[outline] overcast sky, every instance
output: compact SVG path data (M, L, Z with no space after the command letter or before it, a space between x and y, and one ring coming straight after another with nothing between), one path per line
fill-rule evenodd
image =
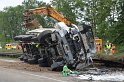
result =
M3 10L4 7L11 6L16 6L21 4L24 0L0 0L0 10ZM49 2L51 1L49 0L37 0L39 1L43 1L48 3Z

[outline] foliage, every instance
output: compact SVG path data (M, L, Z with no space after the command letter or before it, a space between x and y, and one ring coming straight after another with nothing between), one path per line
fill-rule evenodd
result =
M46 3L42 1L32 0L24 0L24 2L22 3L24 7L25 11L27 9L31 9L39 7L46 7L48 5ZM33 18L39 21L40 24L44 27L53 27L55 25L53 23L55 22L51 19L45 16L36 15L35 14Z
M1 11L0 14L0 26L1 32L0 33L2 34L0 34L2 37L1 41L4 42L5 41L7 42L10 41L8 42L13 41L14 36L21 34L23 34L24 31L22 27L24 26L21 25L23 21L23 15L22 14L24 10L23 6L20 6L20 5L16 7L8 7L3 10L5 11Z
M65 17L75 24L81 24L83 23L90 24L93 28L95 36L102 38L103 40L107 40L107 39L116 44L120 44L124 45L124 27L123 29L124 23L124 1L122 0L52 0L51 3L52 6ZM24 0L22 4L15 7L8 7L3 9L5 10L1 11L0 12L0 41L4 41L8 42L13 41L13 38L17 35L25 33L26 29L24 29L22 25L23 23L23 13L25 9L48 6L47 5L45 2L36 0ZM53 27L56 21L55 21L49 17L43 16L39 16L35 15L34 17L38 20L43 27Z

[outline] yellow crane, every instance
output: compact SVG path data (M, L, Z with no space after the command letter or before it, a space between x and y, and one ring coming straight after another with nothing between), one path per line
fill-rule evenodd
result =
M48 7L42 7L33 9L29 9L25 11L24 15L26 19L25 20L26 27L32 26L36 26L35 27L39 25L40 25L38 21L36 20L31 20L32 13L33 14L41 15L45 15L49 16L53 18L59 22L63 22L67 25L70 26L72 24L69 20L59 13L54 9L50 6L46 6Z

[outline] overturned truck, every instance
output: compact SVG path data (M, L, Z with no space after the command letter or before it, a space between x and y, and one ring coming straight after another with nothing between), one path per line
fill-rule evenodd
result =
M29 31L24 35L20 35L15 37L15 40L20 42L23 51L23 55L19 57L20 59L21 60L27 62L31 64L37 64L37 63L41 66L50 66L52 70L54 70L60 68L65 64L66 64L71 68L80 69L80 67L88 66L88 65L92 63L92 58L91 56L95 53L96 49L94 37L91 26L90 26L83 24L83 25L78 27L74 25L73 25L70 27L68 27L65 23L61 22L60 22L56 24L54 29L51 29L41 28Z

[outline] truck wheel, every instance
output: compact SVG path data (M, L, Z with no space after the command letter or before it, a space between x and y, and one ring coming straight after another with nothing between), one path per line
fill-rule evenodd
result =
M52 31L50 30L47 30L43 31L43 32L39 34L38 39L39 42L42 40L40 39L52 33Z
M44 67L48 67L47 60L42 58L38 59L38 62L39 66Z
M28 63L31 64L37 64L37 60L34 58L30 59L28 59Z
M49 58L47 58L47 64L49 68L53 63L53 60Z
M23 61L24 55L22 55L18 58L22 61Z
M51 66L51 70L54 71L58 71L62 70L63 66L64 66L63 61L59 61L61 62L54 62Z
M25 55L23 59L24 61L25 62L27 63L28 61L28 59Z

